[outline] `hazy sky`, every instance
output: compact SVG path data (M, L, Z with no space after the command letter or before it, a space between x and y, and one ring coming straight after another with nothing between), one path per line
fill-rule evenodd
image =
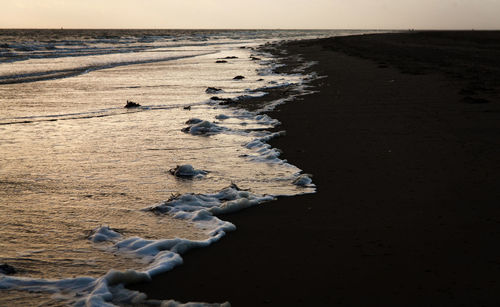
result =
M0 0L0 28L185 28L311 28L396 29L421 28L446 29L500 29L500 0L255 0L251 1L235 0Z

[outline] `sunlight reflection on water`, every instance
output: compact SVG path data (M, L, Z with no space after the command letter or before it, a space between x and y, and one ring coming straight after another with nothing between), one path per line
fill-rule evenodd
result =
M165 50L122 54L35 59L0 64L0 77L11 73L69 69L132 59L143 64L127 65L112 65L68 78L0 85L0 214L2 221L0 232L0 263L8 263L17 269L16 277L55 279L83 276L101 277L109 270L142 269L146 265L139 260L118 254L111 243L92 243L87 239L92 230L107 224L126 238L160 239L180 237L191 240L204 240L210 236L206 230L191 222L140 210L170 198L174 194L217 192L233 183L256 194L291 195L314 191L314 189L294 186L292 182L300 170L286 163L258 162L253 158L266 153L267 148L254 148L245 144L267 134L260 130L272 128L273 122L260 121L251 114L210 103L211 94L205 92L208 86L224 89L218 96L226 98L255 94L250 89L283 84L299 84L304 76L258 74L273 61L265 54L258 54L260 60L250 59L255 50L249 49L266 41L250 39L244 43L198 44L176 47L168 52L169 56L199 56L152 63L147 61L165 55ZM193 135L182 131L190 118L198 118L222 127L220 133L207 136ZM208 171L204 177L187 180L174 177L168 170L184 164L191 164L197 169ZM0 304L14 301L22 302L23 292L11 290L2 293ZM39 302L48 298L42 294L24 298L27 302ZM131 109L123 108L127 99L141 104L141 108ZM244 74L245 79L237 81L232 78ZM215 61L230 57L224 65Z
M194 117L215 121L215 116L227 111L205 104L193 105L190 112L181 107L194 103L207 101L210 96L203 91L209 86L218 86L230 93L244 92L246 88L254 87L260 77L256 74L257 64L246 59L222 67L214 63L217 58L225 55L224 50L220 54L168 62L119 67L97 71L71 78L9 85L2 88L4 106L8 104L8 113L2 113L2 120L15 122L17 118L30 118L34 123L3 125L1 145L0 209L4 218L3 236L9 238L1 244L2 256L25 268L25 274L32 277L57 278L82 274L98 276L110 268L136 268L140 265L124 260L91 245L85 236L85 232L101 225L108 225L120 230L127 236L139 236L152 239L180 237L191 239L204 239L207 235L187 222L166 217L160 219L139 209L166 200L172 193L214 192L234 182L259 193L296 193L288 182L275 181L275 177L288 178L298 171L295 167L251 162L241 156L252 152L242 146L253 138L236 132L206 137L194 136L181 132L187 120ZM179 164L195 164L197 168L208 170L209 174L203 180L179 180L170 175L169 170ZM134 110L122 109L127 98L141 103L144 109ZM249 51L237 48L229 54L248 59ZM232 78L237 74L245 74L247 82L235 82ZM231 121L236 128L243 121L236 119Z

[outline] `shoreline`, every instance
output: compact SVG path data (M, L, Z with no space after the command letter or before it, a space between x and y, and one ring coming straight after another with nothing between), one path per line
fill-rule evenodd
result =
M183 255L185 264L157 277L150 283L128 286L146 293L151 299L173 299L178 301L229 302L234 306L445 306L472 305L494 306L500 304L500 250L497 246L500 238L500 211L498 207L500 179L500 104L499 96L500 56L500 32L439 32L424 32L366 35L285 43L282 47L292 56L300 53L305 60L320 62L312 70L326 77L310 82L315 93L300 97L266 114L280 121L287 135L270 141L271 146L284 150L283 158L312 175L318 193L284 198L222 217L237 226L237 230L208 248L192 250Z

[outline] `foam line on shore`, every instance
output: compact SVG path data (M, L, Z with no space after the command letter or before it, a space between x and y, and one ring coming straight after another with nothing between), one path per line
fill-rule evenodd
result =
M123 285L140 282L149 281L154 276L168 271L183 263L181 255L191 249L205 247L218 241L228 232L236 230L236 226L229 222L220 220L216 215L233 212L273 200L274 196L258 195L240 189L234 185L214 194L186 194L171 199L161 204L143 209L145 211L160 215L167 214L179 219L190 220L197 227L204 230L209 235L208 239L199 241L177 238L171 239L149 240L137 237L124 238L121 234L107 226L102 226L94 230L88 239L97 244L112 243L111 250L116 253L141 259L142 262L147 264L146 268L140 271L131 270L123 271L111 270L101 278L78 278L57 280L34 279L14 277L4 277L0 279L0 289L14 289L55 293L65 292L65 298L77 306L115 306L109 302L119 303L126 299L128 303L138 303L148 301L142 293L125 289Z
M234 224L221 220L216 216L242 210L275 199L275 195L258 195L233 185L216 193L210 194L196 194L190 193L176 196L158 205L145 208L144 211L159 215L168 215L178 219L188 220L206 233L208 239L198 241L179 238L151 240L139 237L125 237L110 226L102 226L95 229L89 237L92 242L99 246L107 248L112 252L141 260L145 265L144 269L122 271L110 270L103 276L98 278L82 277L57 280L35 279L7 276L0 277L0 289L11 289L54 293L77 306L113 306L125 303L143 303L166 306L212 306L212 304L196 304L190 303L183 305L174 301L160 302L148 301L144 294L124 288L127 284L150 281L153 276L169 271L183 262L181 255L191 249L209 246L223 237L229 232L237 229ZM267 143L270 139L285 135L285 131L275 132L231 129L221 124L201 119L192 119L187 123L188 127L185 132L198 136L209 136L221 133L245 134L256 138L243 146L254 153L247 158L257 162L283 164L288 165L287 161L279 158L281 153L279 149L273 148ZM228 109L225 115L217 119L223 120L234 118L273 128L280 123L267 115L240 109ZM285 178L291 183L308 181L304 184L297 184L311 189L304 189L304 193L315 192L313 183L298 172L291 178ZM305 89L302 84L292 84L301 91ZM262 98L266 95L258 92L253 96ZM285 98L276 100L281 103L294 98ZM273 105L277 101L272 101L267 105ZM285 82L283 86L292 86ZM222 306L228 306L225 302Z

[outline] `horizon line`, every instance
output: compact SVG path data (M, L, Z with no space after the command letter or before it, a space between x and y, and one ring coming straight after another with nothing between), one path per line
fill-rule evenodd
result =
M202 31L281 31L355 31L409 31L407 30L416 31L500 31L500 28L410 28L337 28L145 28L133 27L129 28L123 27L112 27L108 28L90 27L71 27L67 28L63 27L25 27L0 27L0 30L179 30Z

